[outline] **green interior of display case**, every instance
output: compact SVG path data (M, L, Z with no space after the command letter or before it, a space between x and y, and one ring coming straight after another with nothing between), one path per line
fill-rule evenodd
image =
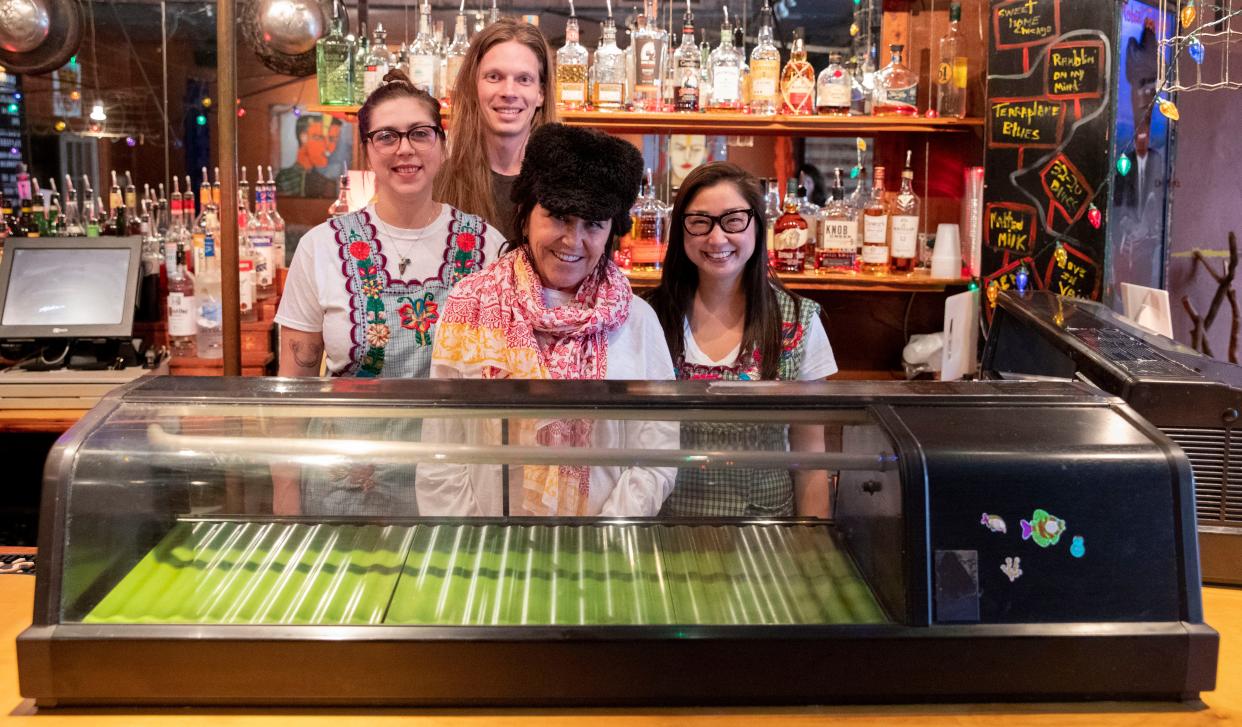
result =
M832 624L880 623L887 620L875 597L827 526L791 524L681 525L646 524L422 524L407 526L302 524L271 522L196 521L179 523L83 618L86 623L523 625L685 624L690 625Z

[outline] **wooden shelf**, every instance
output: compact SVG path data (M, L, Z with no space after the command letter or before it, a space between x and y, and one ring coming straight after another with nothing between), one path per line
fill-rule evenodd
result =
M951 287L965 287L971 282L968 278L956 279L932 278L926 270L918 270L913 273L874 275L855 272L813 272L797 274L779 274L780 279L791 289L797 291L859 291L882 292L941 292ZM640 289L653 288L659 281L662 274L658 271L627 271L627 275L633 287Z
M966 132L983 126L984 119L975 117L962 119L886 116L800 116L698 113L582 112L560 112L560 119L569 125L587 126L615 133L640 134L657 134L680 133L728 135L867 136L882 133L927 133ZM353 121L359 107L312 105L307 107L308 111L329 114ZM446 108L442 115L447 125L450 114Z

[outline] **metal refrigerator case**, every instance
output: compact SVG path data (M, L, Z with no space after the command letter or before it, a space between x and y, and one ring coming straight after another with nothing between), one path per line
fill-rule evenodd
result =
M60 440L47 465L34 624L17 640L21 692L44 706L84 704L600 704L813 703L856 701L1190 698L1214 686L1218 637L1202 620L1190 469L1182 451L1120 401L1074 384L571 382L163 378L132 385L111 395ZM601 516L533 517L522 513L529 497L560 481ZM788 496L826 497L831 486L831 519L789 517ZM673 518L654 514L671 483L685 512L730 513L730 502L759 502L725 516Z

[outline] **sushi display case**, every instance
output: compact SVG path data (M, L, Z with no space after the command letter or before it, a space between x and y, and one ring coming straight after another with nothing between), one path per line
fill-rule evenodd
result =
M17 642L21 693L43 707L89 704L332 705L724 704L1003 700L1190 699L1214 687L1218 639L1201 614L1191 469L1181 449L1120 401L1081 385L1048 382L882 383L597 382L237 379L165 377L131 384L106 398L58 442L46 465L34 618Z

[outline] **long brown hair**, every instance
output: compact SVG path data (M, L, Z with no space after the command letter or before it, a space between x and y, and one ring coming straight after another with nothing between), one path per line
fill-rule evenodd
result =
M703 189L723 183L731 184L743 198L751 211L755 245L751 257L746 261L741 277L746 306L741 350L743 354L757 348L760 354L760 374L763 379L776 379L782 347L782 317L776 290L780 290L790 295L800 308L800 298L788 291L771 270L767 256L765 206L757 178L735 164L722 161L699 166L686 177L676 196L670 222L669 243L660 283L646 296L658 316L674 361L680 361L685 352L684 323L693 308L693 298L699 283L698 269L685 252L685 233L683 223L687 208Z
M532 118L532 129L556 120L554 87L551 54L544 36L536 26L513 18L502 18L474 36L459 71L452 94L452 138L449 158L442 167L434 183L434 199L451 205L467 213L478 215L490 223L509 223L497 220L497 210L492 194L491 168L486 140L487 128L483 118L477 91L479 66L485 54L498 44L511 41L517 42L530 49L539 61L544 102Z

